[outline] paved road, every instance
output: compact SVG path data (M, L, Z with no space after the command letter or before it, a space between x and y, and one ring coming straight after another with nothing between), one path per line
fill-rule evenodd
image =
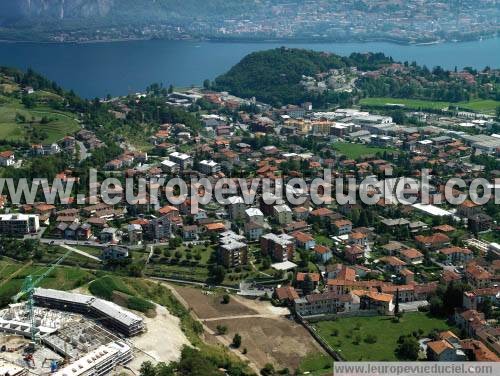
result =
M77 245L94 247L101 248L107 247L109 244L104 243L100 243L93 241L88 240L86 241L81 241L62 239L56 238L58 239L50 238L42 238L41 237L40 242L44 244L57 245L67 244L68 245Z
M73 252L81 255L90 259L100 262L102 261L101 259L88 253L75 248L69 246L65 244L59 244L59 246L65 249L73 251Z
M213 318L201 319L202 321L207 322L213 321L228 320L236 319L257 318L266 318L275 319L280 316L286 316L290 314L288 313L286 314L281 315L273 314L253 314L243 315L225 316Z
M91 155L88 151L88 150L83 143L84 142L78 141L76 141L79 147L79 160L80 162L84 160L90 156Z
M155 277L151 276L147 278L149 278L158 281L170 282L175 283L186 284L195 286L206 287L207 285L206 283L193 281L184 280L176 278L171 278ZM240 292L239 288L230 287L226 286L219 285L217 286L211 286L209 287L224 289L236 292Z

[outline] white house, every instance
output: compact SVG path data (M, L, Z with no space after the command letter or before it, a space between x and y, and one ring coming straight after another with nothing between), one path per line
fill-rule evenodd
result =
M14 165L16 161L15 160L15 156L13 152L11 151L5 151L0 153L0 166L2 166L6 167Z

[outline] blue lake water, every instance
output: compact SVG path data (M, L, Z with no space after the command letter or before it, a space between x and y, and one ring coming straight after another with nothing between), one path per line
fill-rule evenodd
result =
M500 37L481 41L427 45L400 45L382 42L354 43L238 43L180 41L164 41L160 40L81 44L0 43L0 65L24 68L31 67L57 82L66 89L72 89L80 95L86 97L103 97L108 94L115 95L124 95L142 90L148 85L155 82L180 86L200 85L205 78L212 79L226 71L248 53L283 46L312 49L332 52L342 55L347 55L353 52L382 52L400 61L413 61L432 67L439 65L448 69L470 66L479 69L489 66L500 68Z

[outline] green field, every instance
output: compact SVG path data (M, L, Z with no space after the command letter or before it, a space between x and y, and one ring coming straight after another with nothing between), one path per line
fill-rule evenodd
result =
M494 114L497 107L500 107L500 101L490 100L483 100L479 99L466 102L459 102L455 103L447 102L412 99L393 98L383 97L375 97L373 98L367 98L361 99L359 103L363 106L372 107L376 107L392 105L403 105L404 108L417 110L420 109L427 109L438 110L445 109L450 106L455 106L477 112L489 114Z
M30 266L25 263L15 263L11 261L0 260L0 302L5 303L9 301L11 297L18 293L22 286L25 277L31 274L39 275L46 271L47 267ZM81 268L60 266L55 270L46 278L42 281L41 286L47 288L55 288L61 290L70 290L83 285L90 281L93 277L92 273ZM19 273L12 278L10 277L19 270Z
M333 148L350 159L357 159L363 156L375 155L377 153L392 152L396 149L380 147L375 147L363 144L348 143L342 142L337 142L332 144Z
M333 360L330 356L319 353L310 354L303 359L299 367L299 368L302 373L309 372L308 375L316 376L331 375L333 371Z
M361 360L368 361L390 361L397 360L395 353L398 338L402 335L407 335L420 329L423 331L423 336L427 336L433 329L442 330L446 330L450 328L446 322L440 319L430 317L424 313L417 312L405 313L399 323L393 322L391 317L382 316L366 317L355 317L343 318L333 321L324 321L316 323L313 326L326 342L328 342L332 348L338 351L346 360L355 361ZM372 344L366 342L365 340L368 335L372 335L376 336L377 341ZM359 343L355 345L356 339L359 339ZM335 330L339 333L333 336Z
M46 136L43 143L51 143L59 140L66 135L76 132L79 128L79 124L74 118L74 114L56 111L44 106L39 106L32 109L26 109L19 101L3 97L0 103L0 140L15 141L27 141L27 133L29 127L45 132ZM16 122L16 113L24 116L28 122L35 120L32 125ZM47 124L39 124L42 117L47 117L51 121Z

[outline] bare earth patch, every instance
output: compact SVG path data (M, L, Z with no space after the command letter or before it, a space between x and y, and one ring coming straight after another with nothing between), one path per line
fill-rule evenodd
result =
M227 340L231 341L235 333L239 333L242 337L242 342L241 349L246 348L247 352L246 356L261 369L267 363L271 363L277 367L293 370L299 366L302 359L308 354L321 351L308 332L299 324L289 319L283 317L274 319L258 317L259 318L246 318L242 320L235 319L212 321L206 323L208 327L215 331L218 325L225 325L228 329L228 333L224 336Z
M188 340L180 328L180 320L176 317L170 314L165 307L156 305L156 316L153 318L144 317L147 328L147 332L137 337L132 338L134 345L139 351L136 351L134 360L127 365L138 374L141 363L148 360L154 363L161 361L165 362L176 361L180 358L182 347L190 344Z
M184 287L174 286L175 290L180 294L193 310L200 319L205 319L229 316L258 314L256 313L258 312L242 304L231 296L230 304L221 304L222 294L189 287Z
M233 350L241 355L244 348L248 351L244 356L248 359L257 371L263 368L266 363L271 363L277 368L288 368L292 371L299 367L300 363L308 354L325 353L303 326L289 318L290 312L285 308L274 307L268 301L251 300L239 296L231 295L230 304L221 304L221 294L215 295L211 290L207 296L207 291L190 287L172 286L181 296L205 326L206 334L205 338L207 342L226 346L230 344L235 333L239 333L242 337L242 344L240 348ZM222 325L228 328L227 334L222 336L216 335L218 325Z

